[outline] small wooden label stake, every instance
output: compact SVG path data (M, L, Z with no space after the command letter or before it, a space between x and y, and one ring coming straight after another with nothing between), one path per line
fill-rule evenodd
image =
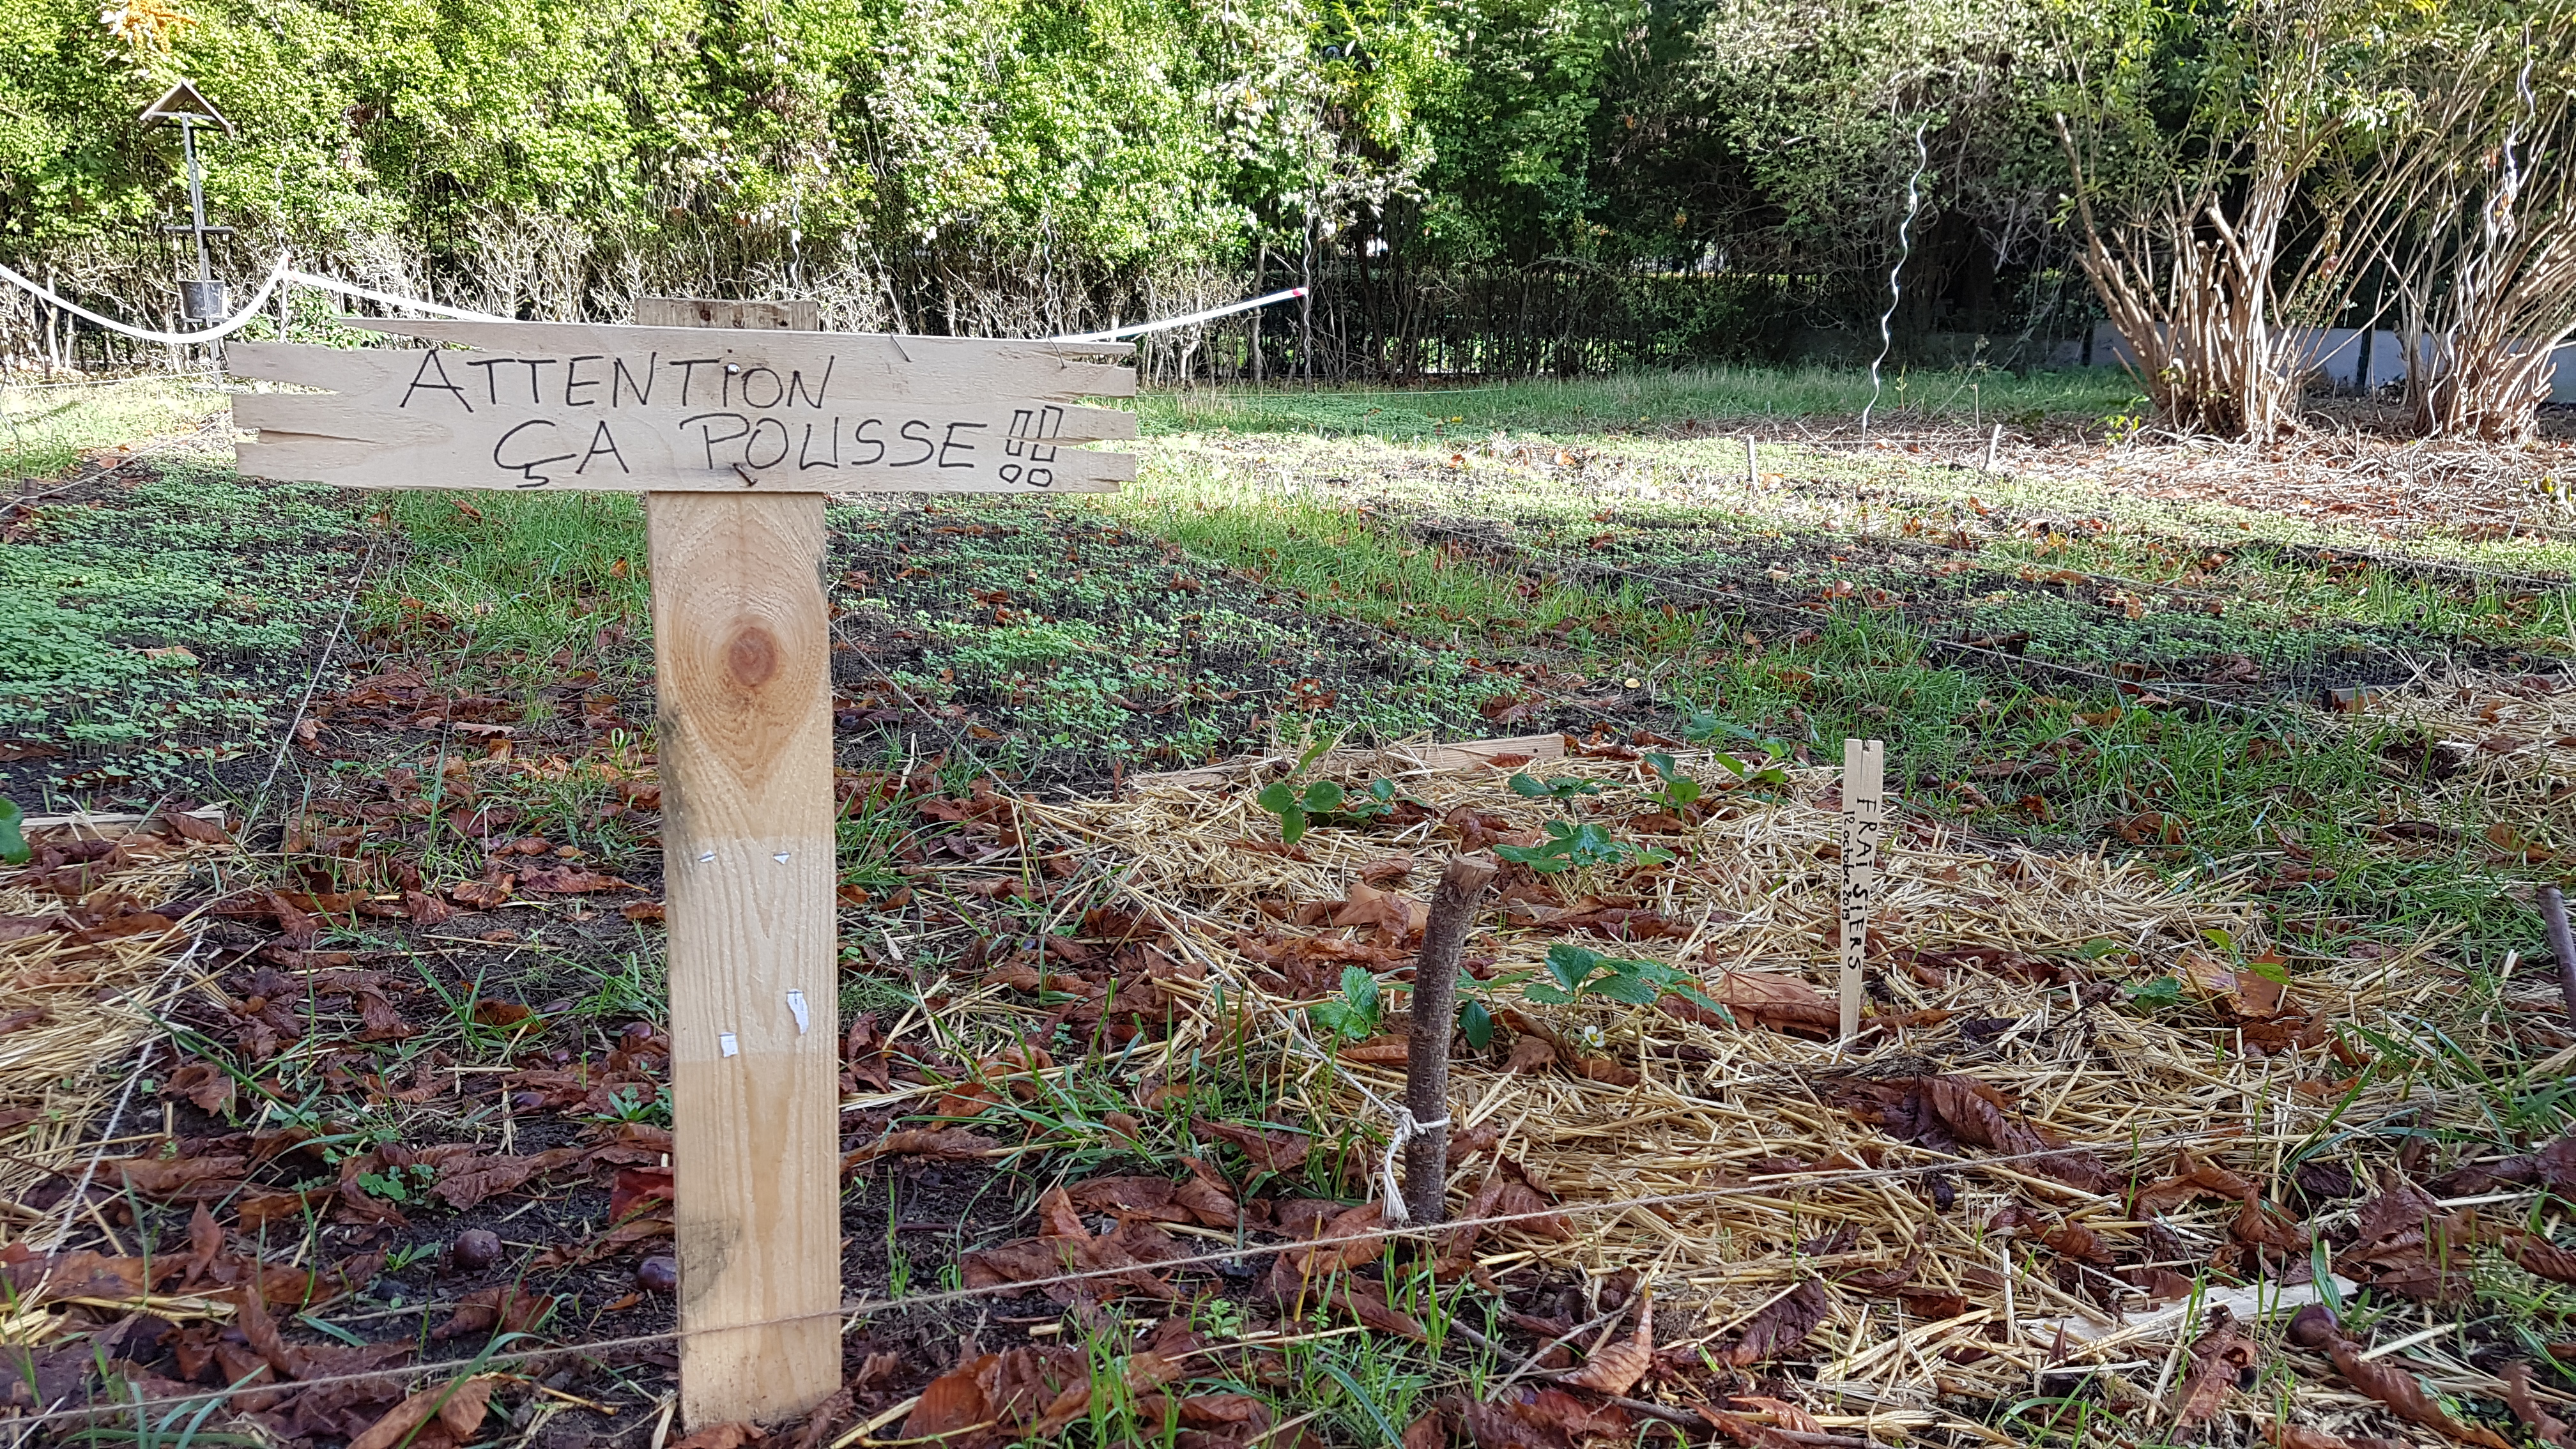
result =
M1846 739L1841 787L1843 827L1840 854L1839 936L1840 954L1840 1025L1842 1038L1848 1041L1857 1035L1864 996L1864 965L1884 823L1883 741Z

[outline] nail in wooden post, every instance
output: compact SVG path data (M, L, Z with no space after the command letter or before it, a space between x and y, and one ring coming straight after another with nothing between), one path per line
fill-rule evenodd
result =
M1840 1023L1842 1039L1849 1040L1857 1034L1864 994L1864 968L1867 932L1874 901L1877 866L1884 821L1883 742L1846 739L1841 787L1843 825L1840 856Z
M805 1412L840 1388L840 1260L834 851L828 620L820 581L825 499L819 494L653 492L647 495L668 907L668 967L672 1025L673 1167L683 1421L691 1429L733 1420L772 1421ZM814 306L644 298L637 307L640 325L819 329Z
M1440 1223L1445 1215L1444 1185L1447 1172L1448 1125L1447 1088L1456 1003L1456 979L1461 953L1477 907L1500 867L1487 851L1454 856L1445 869L1431 902L1413 982L1408 1039L1406 1109L1416 1122L1444 1122L1441 1126L1418 1130L1406 1145L1405 1201L1413 1223L1426 1226Z

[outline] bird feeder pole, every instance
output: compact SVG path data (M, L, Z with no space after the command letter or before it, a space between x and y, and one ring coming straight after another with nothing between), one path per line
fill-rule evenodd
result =
M196 266L194 277L180 281L183 316L192 321L222 320L228 311L224 284L212 276L207 236L231 233L231 227L207 226L204 207L202 169L194 138L198 126L216 126L228 136L237 134L234 125L188 81L182 78L141 114L143 123L175 124L181 129L191 217L186 226L165 226L164 233L187 233L192 237Z

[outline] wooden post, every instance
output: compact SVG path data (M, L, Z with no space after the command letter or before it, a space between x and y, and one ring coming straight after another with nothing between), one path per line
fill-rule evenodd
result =
M1405 1202L1413 1224L1437 1225L1445 1216L1444 1185L1447 1172L1448 1125L1447 1088L1456 1002L1456 979L1462 948L1480 902L1500 868L1493 856L1481 851L1452 857L1444 871L1429 908L1411 994L1405 1108L1415 1122L1440 1124L1417 1129L1405 1148Z
M1866 940L1875 894L1875 879L1884 821L1883 742L1846 739L1841 787L1843 827L1840 854L1839 936L1840 955L1840 1036L1847 1041L1857 1035L1863 1002Z
M840 1267L836 923L828 621L820 574L825 535L823 495L657 492L646 495L667 888L675 1217L683 1420L690 1429L733 1420L770 1421L805 1412L840 1388ZM637 306L640 325L817 329L814 307L646 298Z
M1745 438L1746 478L1748 485L1758 486L1759 482L1755 437L1748 433Z

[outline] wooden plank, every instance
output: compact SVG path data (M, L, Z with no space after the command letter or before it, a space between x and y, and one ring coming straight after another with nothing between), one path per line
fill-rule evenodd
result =
M540 392L558 392L568 382L585 396L606 397L610 380L628 389L658 389L662 377L700 397L718 382L724 362L773 368L781 379L801 370L806 391L816 390L828 361L835 393L916 402L972 401L1001 395L1037 397L1062 402L1136 394L1131 345L809 332L752 332L712 344L703 330L602 324L432 321L350 318L345 326L535 361ZM343 361L352 355L400 359L400 382L412 382L423 349L368 351L289 343L234 343L227 350L227 366L239 375L337 390L352 383ZM450 354L446 380L469 385L467 396L496 403L527 384L527 360L496 369L489 386L480 372L457 372L462 363ZM597 358L568 373L573 358ZM625 378L612 377L621 360Z
M673 1161L683 1421L691 1429L733 1420L772 1421L804 1413L840 1387L840 1261L835 912L827 612L819 575L825 536L822 496L736 493L653 493L647 499L666 870L674 1132Z
M1884 825L1883 742L1846 739L1842 780L1842 834L1839 865L1840 1027L1842 1039L1849 1040L1857 1033L1865 991L1864 972L1867 932L1875 900L1877 869Z
M636 299L634 323L643 326L768 330L821 331L822 327L820 302L812 298L756 301L651 296Z
M834 492L858 491L989 492L1107 491L1135 475L1132 455L1086 452L1070 445L1137 436L1134 414L1075 403L1079 385L1133 384L1132 369L1069 364L1046 344L759 331L710 335L708 330L531 323L384 323L377 329L425 333L471 347L359 351L276 344L236 344L228 364L240 375L335 389L321 394L251 394L235 398L234 422L260 435L236 451L243 472L361 487Z

